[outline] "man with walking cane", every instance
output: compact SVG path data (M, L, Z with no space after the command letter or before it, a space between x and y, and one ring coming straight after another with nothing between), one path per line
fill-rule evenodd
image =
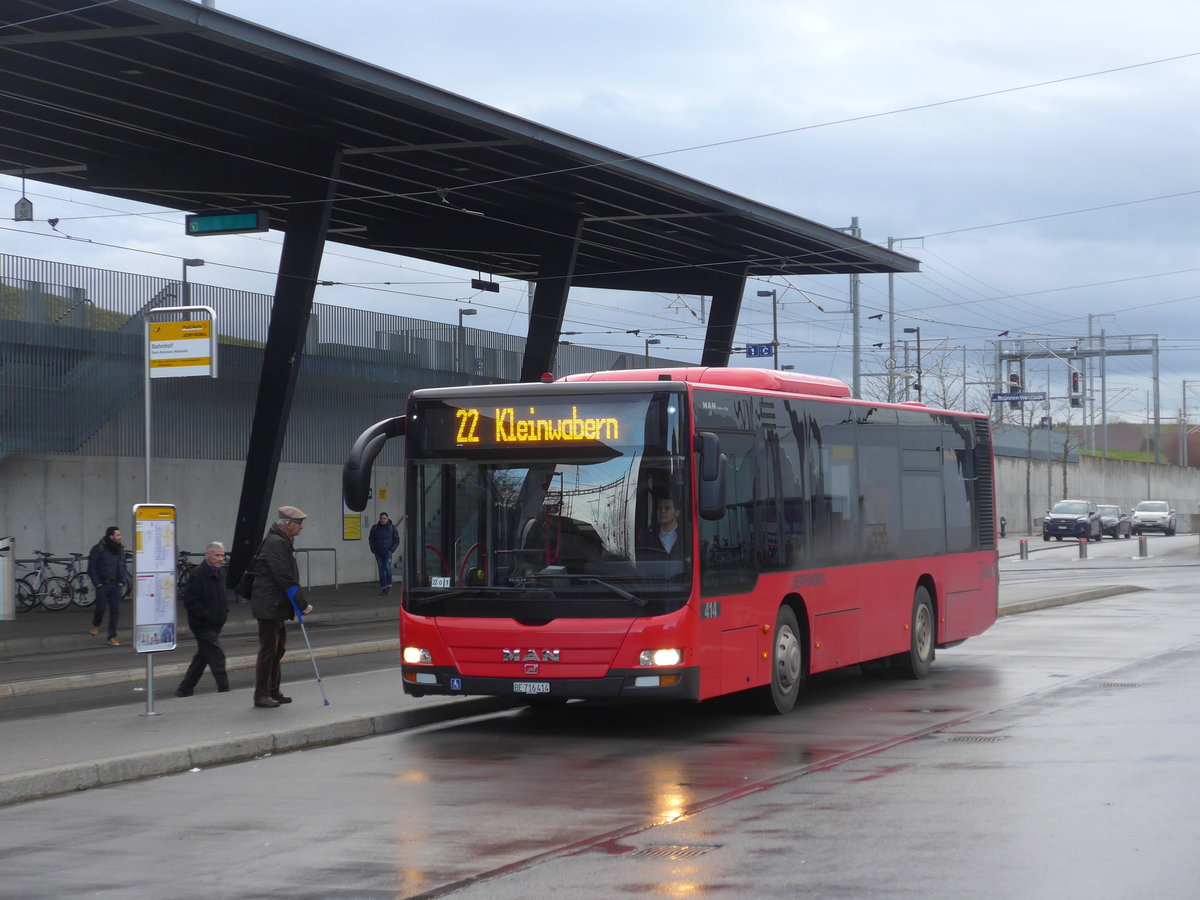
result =
M298 611L302 616L313 613L312 606L307 604L300 586L293 542L302 529L307 515L294 506L283 506L278 509L279 519L271 526L251 566L254 574L251 608L258 625L259 645L255 675L254 708L276 708L292 700L281 693L281 661L286 651L285 621L295 618Z

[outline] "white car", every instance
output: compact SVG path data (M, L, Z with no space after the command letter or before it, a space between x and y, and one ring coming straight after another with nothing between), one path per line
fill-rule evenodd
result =
M1139 503L1132 514L1132 522L1133 532L1140 535L1148 531L1162 532L1165 536L1173 536L1176 532L1176 514L1168 502L1148 500Z

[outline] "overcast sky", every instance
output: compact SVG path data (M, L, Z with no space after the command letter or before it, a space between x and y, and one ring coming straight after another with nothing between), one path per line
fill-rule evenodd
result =
M1010 2L984 5L949 1L822 3L799 0L574 0L396 2L392 0L216 0L219 10L423 81L832 227L847 227L855 216L867 241L912 237L896 247L922 261L922 274L896 277L897 328L919 326L927 353L944 343L981 358L1003 331L1031 340L1075 336L1095 335L1162 335L1163 415L1179 408L1182 379L1199 379L1200 322L1194 311L1200 294L1200 5L1193 0ZM43 220L95 207L131 209L115 201L30 183L38 224L2 223L5 252L178 278L179 257L203 255L210 263L194 280L271 292L280 236L206 239L202 249L181 235L181 213L75 222L71 233L117 246L97 247L53 237ZM318 300L454 322L467 289L432 266L334 246L326 258L321 277L341 281L391 281L398 290L319 288ZM799 370L850 379L848 278L792 279L825 313L779 279L781 360ZM591 332L571 339L601 347L628 340L608 333L617 302L627 327L686 336L662 339L661 355L697 360L702 331L697 298L574 293L564 330ZM1152 366L1148 356L1109 359L1109 405L1115 412L1144 410ZM884 364L872 344L887 340L886 322L867 318L887 308L887 276L867 276L861 288L864 371ZM524 334L523 295L515 284L473 320L480 327ZM770 341L770 310L750 283L737 341ZM1031 362L1030 389L1065 392L1065 368ZM0 209L12 208L20 182L0 177ZM1200 408L1200 391L1189 391L1189 407Z

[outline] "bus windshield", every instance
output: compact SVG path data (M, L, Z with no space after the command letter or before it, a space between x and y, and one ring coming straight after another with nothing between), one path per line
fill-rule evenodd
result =
M533 619L661 614L686 602L691 583L692 539L684 512L690 505L680 392L570 394L542 390L535 396L495 396L413 401L409 433L409 506L406 609L422 616L508 616Z

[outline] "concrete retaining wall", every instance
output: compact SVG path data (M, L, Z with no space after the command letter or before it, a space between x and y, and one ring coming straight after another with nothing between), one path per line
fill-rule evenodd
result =
M1179 531L1196 531L1200 526L1200 470L1166 465L1149 466L1145 463L1116 460L1102 460L1085 456L1077 463L1067 463L1064 488L1064 463L1055 460L1048 465L1046 461L1009 457L997 457L997 515L1006 518L1008 535L1040 534L1041 520L1052 503L1064 498L1093 499L1098 502L1123 505L1131 511L1138 502L1147 499L1166 500L1176 509Z
M0 463L0 536L13 535L17 558L29 558L34 550L46 550L59 555L88 551L112 523L122 528L127 548L133 545L132 507L145 501L145 463L143 458L31 454L17 454ZM382 511L399 518L403 488L401 469L394 467L375 467L374 497L386 492L387 499L372 500L359 516L361 540L344 539L340 465L281 464L271 506L296 505L310 515L296 544L296 548L335 548L340 583L368 581L377 577L374 559L367 546L367 531ZM231 545L245 464L239 462L154 459L151 476L155 489L152 501L176 505L178 549L199 552L213 539ZM311 566L311 584L334 583L334 553L313 551L299 556L302 580Z

